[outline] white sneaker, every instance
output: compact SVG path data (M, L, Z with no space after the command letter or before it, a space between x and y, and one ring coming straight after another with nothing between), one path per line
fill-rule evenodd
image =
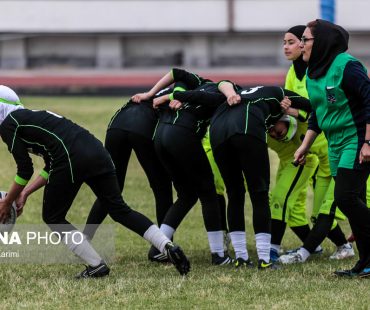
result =
M341 246L337 247L336 251L329 257L331 259L340 260L351 257L355 256L354 250L351 244L349 243L348 243Z
M300 253L296 252L293 252L293 253L282 255L279 257L278 261L283 264L304 263L302 262L304 262L302 257Z

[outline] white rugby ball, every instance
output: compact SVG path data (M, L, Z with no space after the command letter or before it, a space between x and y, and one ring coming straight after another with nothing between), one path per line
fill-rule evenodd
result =
M13 202L11 207L9 216L4 222L0 223L1 226L5 225L9 225L13 226L15 224L17 217L17 213L16 206L15 202ZM4 191L0 191L0 199L3 199L7 194L8 193ZM9 230L4 227L1 227L0 230L2 231L7 230ZM12 228L10 227L9 227L10 229Z

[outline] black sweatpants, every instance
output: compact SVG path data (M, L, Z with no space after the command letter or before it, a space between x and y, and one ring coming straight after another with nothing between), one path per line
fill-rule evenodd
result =
M245 189L244 178L246 180L253 210L253 224L255 233L270 233L271 229L271 217L268 194L270 178L270 171L267 144L252 136L248 135L237 134L232 136L226 141L213 150L215 159L225 184L228 197L228 223L230 232L237 231L245 231L244 205L245 203Z
M167 170L174 184L177 194L177 199L174 204L167 213L163 222L175 229L178 227L183 219L195 204L199 198L201 203L204 222L207 231L217 231L222 230L221 227L220 209L218 203L213 174L207 157L201 143L201 139L190 129L176 125L160 123L157 129L154 141L156 151L160 160Z
M338 168L337 175L335 178L335 185L334 196L339 208L348 219L352 230L356 238L356 242L359 253L360 259L370 259L370 211L367 207L366 202L364 202L364 192L366 189L366 182L369 175L369 169L358 170L354 170L342 168Z

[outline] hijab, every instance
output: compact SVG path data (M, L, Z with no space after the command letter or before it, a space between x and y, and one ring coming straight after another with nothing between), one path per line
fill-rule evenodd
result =
M294 69L297 77L301 82L304 76L305 76L307 67L307 63L303 61L302 55L295 60L293 62ZM300 40L306 27L307 26L302 25L299 25L292 27L286 31L286 33L290 33L294 35Z
M0 125L1 125L5 118L12 112L19 109L23 109L24 108L20 101L20 100L17 94L10 88L6 86L2 85L0 85Z
M297 131L297 127L298 127L297 121L295 117L288 115L283 115L279 120L287 123L287 132L284 138L283 137L280 141L284 142L288 142L292 140L295 135Z
M349 35L347 31L340 26L324 20L317 19L317 24L313 27L312 32L314 39L310 58L308 62L308 76L312 79L316 79L325 75L334 60L338 54L345 52L348 48Z

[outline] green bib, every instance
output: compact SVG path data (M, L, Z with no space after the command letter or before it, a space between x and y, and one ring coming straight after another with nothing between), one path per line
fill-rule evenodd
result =
M358 139L356 129L350 109L347 98L341 87L343 76L343 72L346 66L349 61L358 61L357 59L346 53L341 53L334 60L325 76L318 79L310 79L307 75L307 87L312 107L316 114L319 126L324 132L328 140L329 147L334 149L348 143L357 143Z

